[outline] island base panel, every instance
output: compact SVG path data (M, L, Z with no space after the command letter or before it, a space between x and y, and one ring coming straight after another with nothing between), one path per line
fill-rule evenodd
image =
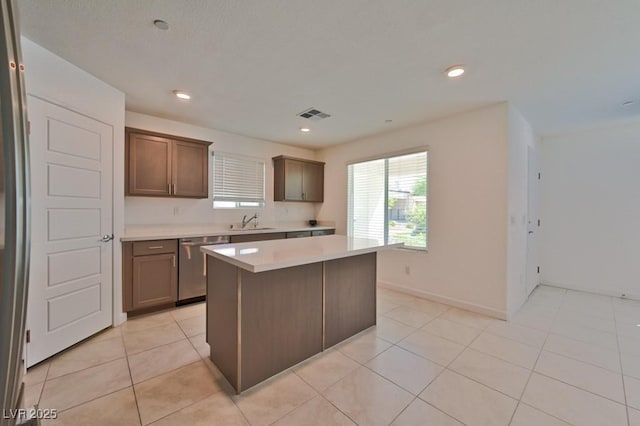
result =
M239 336L238 331L238 268L226 262L207 255L207 269L208 273L207 288L207 332L206 337L210 347L210 357L213 362L237 391L238 389L238 353Z
M241 390L246 389L322 351L322 263L314 263L306 265L258 273L252 273L241 269L242 295L241 354L242 370Z
M328 348L376 324L376 253L343 258L324 262L325 296L325 331L324 348Z
M207 257L207 341L211 348L210 358L235 389L240 392L376 324L376 253L362 255L257 273L253 273L211 256Z

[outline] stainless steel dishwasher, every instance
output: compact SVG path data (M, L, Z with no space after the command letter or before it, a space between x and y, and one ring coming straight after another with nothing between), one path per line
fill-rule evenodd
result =
M179 302L195 298L201 298L206 295L206 255L199 250L201 246L217 244L222 244L229 243L229 236L204 236L206 237L188 238L179 239L179 269L178 292L178 300Z

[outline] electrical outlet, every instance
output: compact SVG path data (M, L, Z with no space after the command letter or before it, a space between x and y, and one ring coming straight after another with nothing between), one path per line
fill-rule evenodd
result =
M173 209L173 215L175 216L179 216L180 214L180 207L176 206Z
M410 275L410 266L406 265L405 268L405 273L406 275Z

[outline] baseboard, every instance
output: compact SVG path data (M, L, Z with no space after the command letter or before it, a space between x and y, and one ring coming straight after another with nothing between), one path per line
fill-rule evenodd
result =
M640 301L640 294L630 293L624 293L624 297L621 296L621 292L598 288L587 288L569 285L563 283L559 283L546 281L541 281L539 284L547 286L570 290L580 291L594 294L634 300Z
M127 313L125 312L123 312L116 316L115 320L116 320L113 326L116 327L123 324L123 323L127 321Z
M503 320L507 320L507 313L496 309L449 297L436 294L422 290L403 286L390 282L378 280L378 285L381 287L402 292L405 293L437 302L447 304L455 307L496 318Z

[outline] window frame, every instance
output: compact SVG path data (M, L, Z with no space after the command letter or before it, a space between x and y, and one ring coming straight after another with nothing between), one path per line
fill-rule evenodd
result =
M383 153L346 162L347 170L347 233L352 237L353 227L352 218L350 217L352 206L349 166L362 163L379 160L385 160L385 174L384 191L385 195L384 204L388 206L389 185L388 172L389 165L387 160L397 157L414 154L422 153L426 153L426 161L425 165L426 169L426 201L425 238L426 248L404 245L398 249L424 253L429 253L429 230L430 190L429 177L430 171L431 151L428 145L414 147L409 149ZM389 208L384 208L384 243L388 245L389 239Z

